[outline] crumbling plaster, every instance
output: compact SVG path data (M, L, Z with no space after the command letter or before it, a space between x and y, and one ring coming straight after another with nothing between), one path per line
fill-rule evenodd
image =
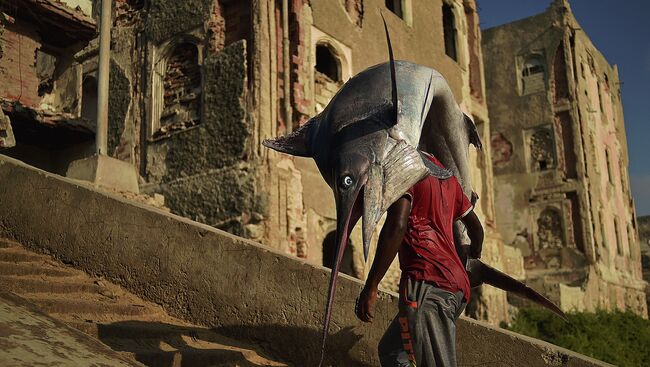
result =
M156 44L195 28L204 26L210 19L213 14L213 3L218 0L191 0L187 1L165 0L152 0L148 10L144 29L149 40Z
M229 46L220 52L211 54L206 57L202 68L205 80L203 94L204 107L201 123L197 126L148 143L147 172L150 184L158 185L154 190L159 190L167 197L167 205L175 212L220 228L233 229L233 234L246 235L243 226L247 224L244 216L261 215L265 212L263 194L259 191L260 183L256 178L258 166L253 162L246 163L247 144L250 131L246 109L246 58L245 41L240 41Z

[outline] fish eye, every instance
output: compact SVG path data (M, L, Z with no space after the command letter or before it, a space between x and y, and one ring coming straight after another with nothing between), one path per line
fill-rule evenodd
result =
M352 186L353 182L353 180L351 176L347 175L342 178L341 183L343 188L348 188Z

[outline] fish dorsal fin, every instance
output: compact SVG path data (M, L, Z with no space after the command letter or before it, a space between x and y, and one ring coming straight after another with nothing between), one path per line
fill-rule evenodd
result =
M388 50L389 54L389 62L391 81L391 98L394 111L393 114L393 123L397 125L398 117L398 96L396 76L396 69L393 51L389 33L385 19L383 16L383 12L381 14L385 30Z
M313 157L313 153L311 147L312 136L314 135L320 121L320 114L311 119L292 133L272 139L266 139L261 143L265 146L280 152L296 156L305 157Z

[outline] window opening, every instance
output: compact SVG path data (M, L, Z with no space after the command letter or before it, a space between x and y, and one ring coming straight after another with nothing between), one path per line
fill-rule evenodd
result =
M333 81L336 82L340 81L341 77L340 67L339 62L336 57L331 50L327 45L316 45L316 61L315 70L326 76Z
M385 0L385 5L390 11L394 13L401 18L403 18L403 13L402 0Z
M455 17L453 11L452 6L446 3L444 3L442 8L443 22L444 43L445 49L445 53L454 60L458 61L457 55L456 36L456 30Z

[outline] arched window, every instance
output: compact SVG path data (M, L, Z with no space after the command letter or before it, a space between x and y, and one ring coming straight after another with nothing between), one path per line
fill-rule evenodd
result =
M162 112L160 116L160 132L163 133L193 126L200 122L201 94L201 72L199 63L197 46L192 43L184 42L175 46L166 61L166 66L163 81L163 101Z
M456 22L455 17L452 6L444 1L442 8L444 41L445 51L446 55L452 58L453 60L458 61L457 48Z
M314 90L315 112L320 113L334 96L343 83L342 72L342 63L338 52L333 46L325 41L321 41L316 44L315 50L314 83Z
M316 71L322 74L327 77L334 82L339 82L341 79L341 71L340 62L333 52L329 45L323 44L318 44L316 47L316 62L315 67Z
M322 260L322 265L331 269L334 267L336 256L336 231L332 231L328 233L323 241L322 249L323 253ZM356 276L354 271L353 264L352 241L348 239L348 243L344 252L340 268L340 272L344 273L351 276Z
M82 88L82 93L81 118L85 120L85 121L94 125L96 124L97 108L97 81L95 77L90 75L86 75L83 79Z
M563 226L560 211L554 208L548 207L541 212L539 218L537 219L538 241L538 249L563 247L564 243Z
M525 95L540 92L545 90L545 64L541 56L537 55L531 55L524 60L521 77L522 85L522 94Z

